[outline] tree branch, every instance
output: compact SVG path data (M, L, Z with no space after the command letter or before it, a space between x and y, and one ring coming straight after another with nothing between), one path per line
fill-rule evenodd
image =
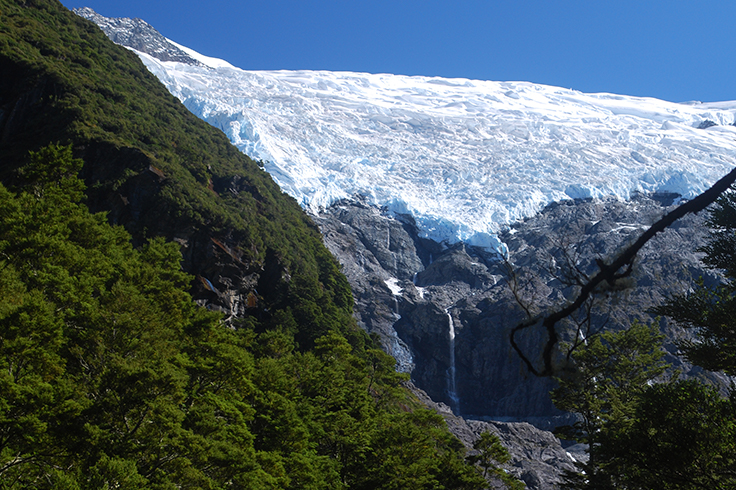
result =
M580 308L602 282L606 281L612 284L617 280L630 274L636 254L657 234L664 231L677 220L690 213L698 213L717 200L720 195L730 188L736 180L736 167L708 189L693 199L682 204L656 222L648 229L632 244L627 247L609 264L601 260L596 261L599 267L599 271L580 287L577 297L565 306L544 316L539 315L520 323L511 330L510 341L512 346L531 373L537 376L550 376L554 374L552 363L552 355L559 338L555 327L558 322L571 315ZM547 332L548 338L542 353L543 366L542 370L537 370L529 358L525 355L516 341L517 333L540 323ZM623 267L627 267L623 272L619 272Z

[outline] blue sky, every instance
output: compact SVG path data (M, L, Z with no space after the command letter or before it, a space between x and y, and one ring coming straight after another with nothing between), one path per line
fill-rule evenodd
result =
M87 6L108 17L141 17L169 38L208 56L222 58L243 69L307 69L452 77L504 81L527 81L570 88L586 92L604 92L655 97L672 101L712 101L736 99L736 2L729 0L710 1L672 0L570 0L454 0L257 0L61 0L69 8Z

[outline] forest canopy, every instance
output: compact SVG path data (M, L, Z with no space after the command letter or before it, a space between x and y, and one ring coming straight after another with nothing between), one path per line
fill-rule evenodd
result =
M0 447L0 480L2 488L461 488L483 488L485 480L463 460L462 444L448 432L441 416L420 407L401 386L404 376L394 371L394 359L375 347L356 351L337 331L316 338L313 351L296 350L293 332L284 327L258 332L252 327L228 328L220 316L197 306L187 292L191 277L181 271L178 245L156 238L136 250L124 228L109 225L104 214L91 214L81 201L84 185L75 175L83 162L73 158L70 147L50 146L32 154L24 172L29 182L16 194L0 186Z

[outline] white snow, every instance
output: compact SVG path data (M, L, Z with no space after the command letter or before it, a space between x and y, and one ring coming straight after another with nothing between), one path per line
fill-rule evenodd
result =
M139 52L146 65L195 114L224 131L235 145L253 158L265 160L265 167L282 188L313 213L343 198L361 195L371 203L398 213L411 213L424 237L451 243L461 241L491 249L503 249L496 232L515 221L534 214L551 202L567 199L612 196L627 200L634 192L674 192L691 199L733 168L736 151L736 128L730 127L736 114L736 102L703 103L673 103L655 99L607 94L587 94L567 89L522 82L503 82L326 71L246 71L180 47L210 67L196 67L174 62L161 62ZM720 125L703 130L696 127L707 119Z
M224 60L203 55L189 48L179 44L169 39L167 39L168 42L175 46L183 51L192 58L198 61L211 68L236 68L228 62Z
M392 277L389 278L384 280L384 282L391 291L394 296L401 296L404 289L399 286L399 279Z

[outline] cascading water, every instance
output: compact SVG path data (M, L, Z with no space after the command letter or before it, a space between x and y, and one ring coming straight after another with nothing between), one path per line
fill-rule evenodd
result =
M450 312L449 306L445 311L448 318L449 326L449 348L450 366L448 370L448 380L447 393L450 400L450 407L456 415L460 415L459 398L456 389L456 374L455 351L455 334L454 321Z

